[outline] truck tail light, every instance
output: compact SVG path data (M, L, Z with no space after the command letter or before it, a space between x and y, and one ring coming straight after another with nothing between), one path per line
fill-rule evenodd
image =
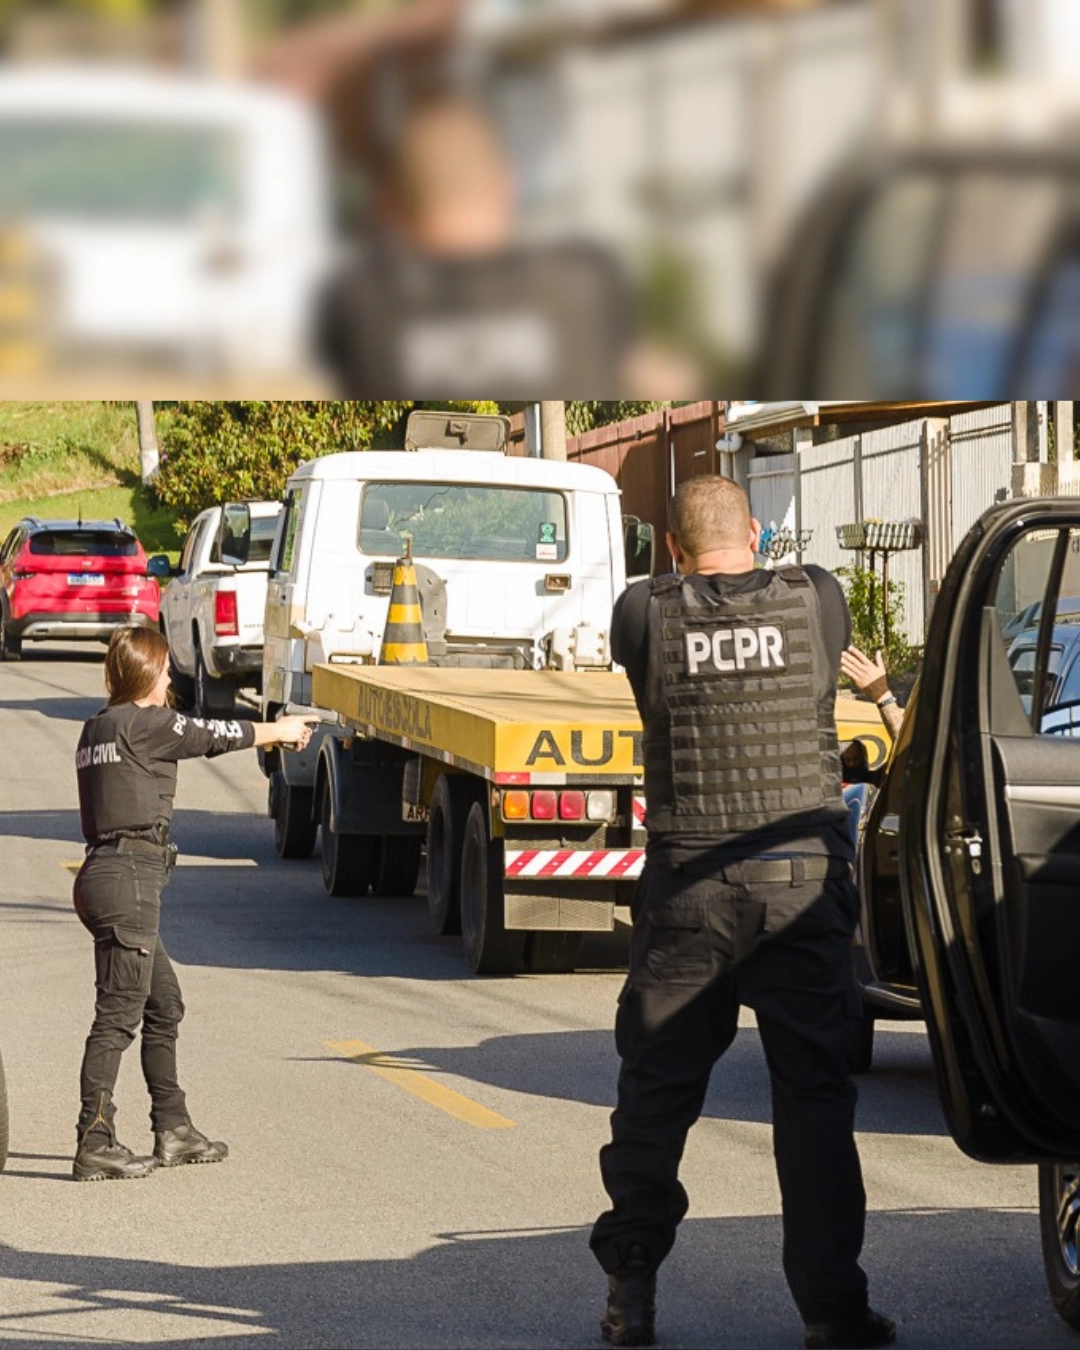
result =
M616 793L611 790L594 790L587 793L587 802L586 813L588 821L599 822L609 821L614 818L616 810Z
M219 591L215 594L214 622L216 636L239 636L238 619L237 596L233 591Z
M527 819L529 815L529 792L518 790L512 790L502 793L502 815L505 820L520 820Z
M563 820L580 820L584 818L586 809L586 799L584 791L565 791L559 794L559 817Z
M531 800L531 815L534 820L552 820L556 818L557 810L557 792L544 790L533 792Z

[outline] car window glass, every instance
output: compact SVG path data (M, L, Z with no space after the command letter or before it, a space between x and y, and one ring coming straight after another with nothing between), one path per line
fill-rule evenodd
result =
M180 574L187 574L195 548L195 544L201 528L198 524L190 530L183 547L180 562Z
M897 176L856 215L843 255L842 270L830 293L819 331L822 387L831 387L852 380L859 386L898 393L918 381L916 365L921 323L942 202L942 176L914 170Z
M286 518L281 537L280 552L275 564L275 571L292 572L297 529L303 498L302 490L295 490L288 495L285 508Z
M951 191L940 241L939 268L928 318L924 368L933 392L962 388L972 397L986 397L1010 382L1017 332L1021 330L1030 296L1031 277L1037 275L1060 223L1064 185L1058 177L1033 172L1013 173L990 168L957 175Z
M1028 531L1013 544L1000 570L995 601L998 624L1021 705L1034 731L1047 735L1080 735L1080 529L1047 529Z
M132 557L137 555L139 546L134 536L117 530L69 529L44 529L31 534L29 547L32 554L40 556L85 557Z
M0 563L6 562L15 551L15 543L19 533L17 528L10 531L0 551Z
M563 562L568 555L566 502L561 493L511 487L452 483L406 482L402 483L370 483L364 488L359 521L358 542L362 553L395 557L403 552L408 538L415 557L522 562Z

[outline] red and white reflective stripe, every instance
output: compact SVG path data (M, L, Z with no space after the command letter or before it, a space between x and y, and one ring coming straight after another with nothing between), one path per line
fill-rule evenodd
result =
M638 825L644 826L646 815L646 806L644 797L635 796L633 799L633 813L635 821Z
M589 877L602 878L633 878L640 875L646 852L642 849L626 850L507 850L505 856L505 875L509 878L537 877L542 878Z

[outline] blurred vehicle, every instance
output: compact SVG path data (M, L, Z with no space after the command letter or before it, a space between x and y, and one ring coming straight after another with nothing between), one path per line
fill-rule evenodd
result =
M234 518L221 506L210 507L195 519L185 541L178 567L172 568L166 555L154 555L147 564L151 573L163 580L171 578L162 595L160 626L169 643L173 687L182 702L192 705L200 716L219 716L231 713L239 687L261 688L264 632L263 621L269 575L269 561L281 503L256 501L245 504L250 525L248 561L240 566L222 560L236 542L228 529Z
M771 285L760 384L767 398L786 395L795 388L843 388L863 397L945 398L961 389L972 399L1003 397L1014 391L1061 397L1080 387L1080 158L1068 150L944 146L859 158L825 184L801 222Z
M1040 657L1045 657L1041 675L1044 687L1044 734L1048 729L1045 723L1047 717L1061 712L1065 706L1080 702L1080 614L1076 614L1073 624L1056 623L1051 626L1048 646L1040 649L1040 630L1038 626L1025 627L1013 640L1008 649L1008 657L1025 711L1031 711L1035 680Z
M43 370L168 370L195 376L298 373L308 366L314 293L329 257L328 188L318 121L308 108L280 94L151 72L43 67L5 70L0 77L0 371L25 373L37 363Z
M1002 634L1016 614L1016 574L1037 575L1042 605L1057 609L1061 591L1075 587L1074 557L1080 544L1080 500L1027 498L988 511L970 530L950 565L934 608L920 685L909 703L885 784L870 807L859 865L864 946L878 996L891 1015L925 1015L946 1122L958 1146L981 1162L1038 1163L1040 1221L1046 1278L1057 1310L1072 1327L1080 1329L1080 1059L1080 1005L1076 997L1076 954L1080 947L1080 740L1069 713L1080 630L1063 624L1026 629L1009 645Z
M1002 637L1008 640L1015 638L1026 628L1037 626L1041 615L1042 606L1041 601L1035 601L1027 606L1007 622L1002 629ZM1080 622L1080 597L1062 597L1057 600L1056 615L1062 622Z
M111 521L43 520L32 516L24 518L10 531L0 551L0 660L18 659L25 641L56 640L107 640L116 627L129 624L157 625L159 617L159 586L147 573L147 557L133 531L118 518Z

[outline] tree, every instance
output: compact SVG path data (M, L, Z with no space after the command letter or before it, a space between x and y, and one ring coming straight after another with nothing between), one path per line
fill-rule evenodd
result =
M205 507L232 499L254 498L279 499L291 474L302 461L333 452L369 449L377 433L395 425L412 405L389 401L282 401L214 402L182 401L172 406L160 429L161 467L152 485L158 500L175 512L181 530Z

